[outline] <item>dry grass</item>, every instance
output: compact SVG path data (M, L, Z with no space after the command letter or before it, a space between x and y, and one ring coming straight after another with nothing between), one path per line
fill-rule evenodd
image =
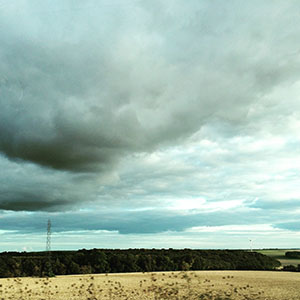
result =
M81 299L92 300L123 300L137 299L140 300L146 299L159 300L167 299L182 300L191 300L195 299L202 300L269 300L273 299L287 300L300 299L300 273L253 271L198 271L196 272L171 272L149 273L111 274L105 275L101 274L97 275L59 276L52 278L22 278L0 279L0 300L77 300Z

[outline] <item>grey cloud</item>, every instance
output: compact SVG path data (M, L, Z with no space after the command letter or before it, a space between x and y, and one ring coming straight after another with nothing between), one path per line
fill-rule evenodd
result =
M244 225L253 223L255 217L256 224L264 224L272 219L265 215L264 212L249 211L196 213L192 213L183 215L167 210L158 210L134 212L119 211L105 210L107 211L53 213L54 214L36 213L17 213L14 215L2 215L0 219L0 230L14 230L20 233L29 232L44 232L47 218L51 218L53 232L93 230L100 230L117 231L122 234L128 234L137 233L141 234L150 233L159 233L169 231L174 231L181 232L191 227L200 226Z
M282 82L295 80L299 71L297 66L298 56L292 56L281 64L274 63L291 48L297 30L295 24L280 33L272 31L286 21L286 17L271 19L278 7L262 4L263 12L252 15L233 0L225 7L224 18L219 18L223 13L218 7L218 1L208 5L200 5L195 2L188 3L156 1L128 4L118 1L98 3L88 0L84 5L74 1L46 3L23 1L21 8L12 6L2 13L1 32L2 47L0 64L2 71L0 102L0 151L12 159L18 159L61 170L84 171L106 170L113 167L118 160L129 154L144 151L152 151L160 146L177 142L193 133L210 120L219 119L242 128L252 121L247 118L248 110L259 101L258 97ZM250 11L257 11L256 4L248 4ZM293 5L283 5L292 14ZM18 14L18 24L12 16L16 10ZM246 20L242 27L238 14ZM238 9L236 15L231 8L236 5ZM280 37L285 38L285 45L280 41ZM158 14L157 7L163 7ZM263 42L266 48L260 48Z
M1 171L0 176L0 209L4 210L25 211L60 211L76 207L81 206L83 201L87 204L92 201L95 201L100 182L102 184L113 181L114 175L106 172L96 178L93 176L88 176L81 173L78 175L65 172L54 171L41 168L33 164L27 163L20 164L16 162L12 162L0 156L0 167Z
M258 200L248 206L254 208L259 208L265 210L273 211L274 210L280 210L280 211L284 210L286 211L298 209L300 208L300 203L299 199L293 199L289 200L280 201L264 200Z
M299 72L298 36L299 30L298 1L279 1L275 4L253 1L241 6L239 1L182 2L178 1L101 1L63 1L24 1L6 3L0 10L0 150L11 162L0 156L0 185L0 210L57 211L88 206L95 200L99 206L130 207L158 207L171 199L179 199L204 197L208 202L238 199L244 199L245 205L268 211L275 196L271 191L277 181L268 176L275 171L270 167L289 153L296 157L299 146L288 124L291 119L299 120L299 102L296 96L287 94L295 85ZM270 134L284 131L291 135L289 145L279 150L269 148L252 152L244 149L234 140L248 135L253 139L247 145ZM168 152L172 146L181 148L181 158L171 154L155 164L148 164L143 158L156 151ZM192 145L193 140L188 137L196 133L197 140L208 139L217 144L215 149L206 149L203 145L186 154L182 149ZM183 219L177 220L174 216L164 225L165 229L179 230ZM283 172L286 190L291 189L285 182L297 179L297 173ZM157 230L148 217L142 230ZM134 230L141 221L132 222L132 226L122 226L124 232ZM252 204L257 196L263 200ZM285 93L277 95L278 90Z
M3 210L26 211L40 211L54 210L61 206L66 206L66 202L62 199L51 199L49 196L49 191L47 191L47 194L30 192L30 193L22 191L15 191L12 193L3 195L1 192L0 198L1 202L0 203L0 209Z
M286 222L278 223L272 226L275 228L277 228L287 230L296 231L300 231L300 223L297 221L294 221L290 222Z

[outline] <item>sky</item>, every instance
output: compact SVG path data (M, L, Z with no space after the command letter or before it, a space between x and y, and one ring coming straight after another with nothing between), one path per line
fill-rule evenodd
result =
M157 248L248 249L252 239L254 248L281 248L300 247L300 4L298 0L252 1L227 0L130 0L63 0L0 0L0 251L32 251L45 249L47 220L52 221L52 249L129 248Z

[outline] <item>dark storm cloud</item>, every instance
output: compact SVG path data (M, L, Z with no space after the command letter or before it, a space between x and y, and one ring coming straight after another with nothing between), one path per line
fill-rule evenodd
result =
M97 183L106 181L103 178L105 173L102 173L102 177L99 175L95 183L95 177L87 176L83 174L76 175L76 174L71 175L67 172L59 172L41 168L33 164L13 162L5 159L0 154L0 210L28 211L60 211L71 207L75 207L80 204L83 200L87 203L92 200L95 200L95 194L97 190Z
M0 62L1 71L0 118L0 151L10 158L24 160L55 169L77 171L92 171L110 168L121 156L142 151L151 151L159 146L188 136L199 129L202 125L213 118L244 126L248 124L247 113L256 102L258 94L264 93L277 84L294 80L299 71L296 56L291 56L287 59L297 26L284 28L285 17L273 19L278 9L271 5L262 5L262 9L258 11L255 3L248 4L243 8L233 1L219 9L220 3L200 4L195 0L188 3L161 1L141 2L135 1L130 4L118 1L100 2L88 1L83 4L75 1L55 2L22 1L18 4L7 4L1 13L1 39ZM281 4L291 13L293 6ZM231 9L232 5L238 9Z
M1 201L0 204L0 210L9 210L13 209L15 211L41 211L54 210L60 206L64 206L67 204L60 199L53 199L45 197L45 195L41 195L32 193L22 192L19 195L18 192L13 192L13 193L0 196Z

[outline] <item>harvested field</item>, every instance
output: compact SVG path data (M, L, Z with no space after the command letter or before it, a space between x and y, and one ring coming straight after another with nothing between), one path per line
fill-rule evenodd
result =
M45 299L66 300L87 299L91 300L102 299L116 300L127 299L198 299L205 299L226 300L235 299L254 300L261 299L300 300L300 274L296 273L282 272L254 271L197 271L195 272L169 272L147 273L108 274L63 276L58 276L54 278L18 278L0 279L0 299L25 300L38 300Z

